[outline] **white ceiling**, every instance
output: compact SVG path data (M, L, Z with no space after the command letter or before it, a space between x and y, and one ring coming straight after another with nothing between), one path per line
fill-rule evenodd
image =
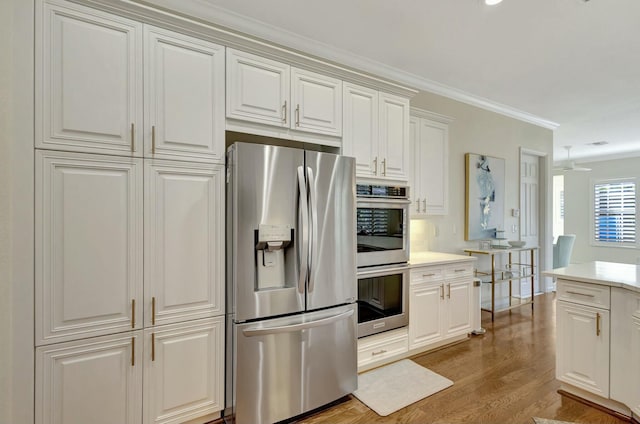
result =
M564 145L572 145L571 156L576 159L614 154L625 156L640 154L640 0L505 0L497 6L485 6L481 0L325 0L320 1L286 0L198 0L218 9L218 23L229 27L353 66L363 60L388 71L386 77L399 70L397 79L420 89L434 87L457 94L460 99L468 98L505 106L550 124L559 123L554 135L554 156L557 161L567 157ZM592 146L588 144L603 140L610 143L605 146Z

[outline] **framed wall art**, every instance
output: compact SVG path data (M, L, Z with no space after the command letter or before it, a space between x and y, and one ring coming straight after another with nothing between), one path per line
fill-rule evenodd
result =
M504 229L505 181L505 160L485 155L466 153L465 158L466 168L466 199L465 222L465 240L483 240L496 238L496 232Z

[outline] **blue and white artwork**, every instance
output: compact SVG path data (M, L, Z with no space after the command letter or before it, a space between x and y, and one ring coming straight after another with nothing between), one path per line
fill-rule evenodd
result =
M466 188L467 192L465 240L483 240L496 238L496 231L504 228L505 167L505 159L469 153L465 155L466 161Z

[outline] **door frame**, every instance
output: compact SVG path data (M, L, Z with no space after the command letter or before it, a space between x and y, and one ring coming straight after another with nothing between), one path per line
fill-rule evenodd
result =
M519 157L519 162L518 209L522 200L521 185L522 187L522 163L524 155L537 156L539 161L538 185L539 189L539 197L538 212L539 220L538 224L539 232L539 245L537 271L539 288L543 293L554 290L552 279L541 275L542 270L551 269L552 259L552 244L553 240L552 229L552 206L553 194L551 189L552 177L551 158L549 153L526 148L520 146ZM519 223L519 232L521 231L522 225L522 214L521 212Z

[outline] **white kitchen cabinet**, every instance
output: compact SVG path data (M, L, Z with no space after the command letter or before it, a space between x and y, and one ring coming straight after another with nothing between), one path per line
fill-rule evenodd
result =
M35 244L36 272L36 345L142 328L143 265L142 260L143 233L142 159L68 152L57 152L36 150Z
M608 310L587 306L577 303L562 301L558 301L556 306L557 332L556 377L560 380L605 398L609 398L609 369L610 315ZM560 279L557 284L563 284Z
M145 329L144 334L145 345L144 374L144 424L182 423L199 417L202 422L208 422L218 417L210 415L224 409L224 317L206 319Z
M225 124L224 120L225 96L225 50L223 46L145 24L144 29L145 100L144 151L145 157L223 162L225 146Z
M453 265L416 267L411 270L411 282L409 316L409 349L417 349L468 334L471 330L471 319L473 310L472 299L472 279L473 267L470 261Z
M91 338L36 348L35 424L140 424L142 417L143 350L142 341L142 331L134 331L114 335Z
M226 65L227 71L227 100L226 117L230 118L296 130L339 137L342 133L342 82L338 79L302 69L291 67L287 64L244 52L228 48Z
M411 181L410 180L412 205L410 210L412 216L416 217L428 215L446 215L448 211L448 174L449 160L448 153L449 125L451 118L418 109L412 109L411 114L410 147L412 164Z
M358 370L359 372L391 362L404 356L408 351L408 332L406 327L396 329L358 339Z
M142 55L143 47L142 24L128 19L67 2L45 3L36 15L37 24L36 47L36 147L50 149L124 155L142 156L143 90L143 74Z
M144 216L145 236L145 275L144 281L145 303L145 326L158 325L224 314L224 166L171 161L150 160L145 162L145 212Z
M628 405L636 415L640 415L640 362L637 357L637 352L640 352L640 294L625 289L613 287L611 291L611 360L610 364L611 374L610 395L611 399Z
M409 165L409 99L403 97L381 92L353 84L344 83L344 115L343 124L344 128L342 153L356 158L356 175L360 177L404 181L408 179Z

